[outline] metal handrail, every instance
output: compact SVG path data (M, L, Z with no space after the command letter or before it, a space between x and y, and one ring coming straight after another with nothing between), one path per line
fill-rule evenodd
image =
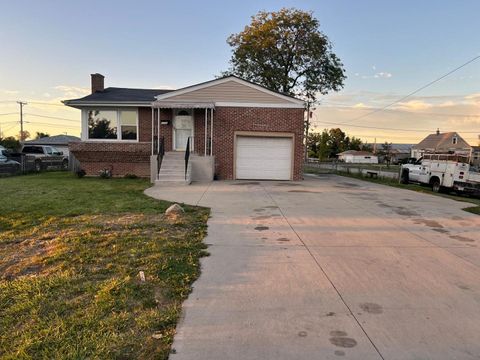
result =
M188 165L190 154L190 137L188 137L186 146L185 155L185 180L187 180L187 175Z

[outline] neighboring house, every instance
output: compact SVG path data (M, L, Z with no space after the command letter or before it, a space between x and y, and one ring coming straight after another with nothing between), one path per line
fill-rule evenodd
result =
M411 152L411 157L418 159L422 157L426 153L446 153L466 155L470 156L472 147L456 132L441 133L438 129L437 132L429 135L418 144L413 146Z
M79 142L81 139L75 136L65 135L54 135L56 136L51 136L30 140L25 142L25 145L41 145L50 146L54 147L60 151L62 151L65 156L69 156L69 143Z
M378 157L370 152L365 151L349 150L348 150L341 153L337 154L338 158L340 161L344 161L346 163L362 163L377 164L378 162Z
M472 146L472 151L471 160L472 164L478 167L479 165L480 167L480 146Z
M398 144L392 143L389 150L390 158L391 163L396 164L403 160L411 157L411 152L412 144ZM382 144L373 144L369 144L374 150L374 154L383 153L384 151ZM385 156L379 156L379 162L385 162ZM376 153L375 151L376 148Z
M303 149L304 103L298 99L278 93L234 76L228 76L177 90L157 89L104 88L104 76L92 73L92 94L80 99L63 101L67 105L82 110L82 124L81 141L70 148L88 175L95 175L103 169L109 168L116 177L127 174L161 179L173 174L179 178L187 143L194 156L191 160L191 175L192 179L232 179L256 179L297 180L302 179ZM158 154L162 155L162 148L166 151L158 171Z

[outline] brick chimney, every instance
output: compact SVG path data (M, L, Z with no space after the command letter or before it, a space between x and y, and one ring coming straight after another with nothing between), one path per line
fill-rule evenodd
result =
M104 77L102 74L96 73L95 74L91 74L91 92L94 93L100 91L104 91Z
M439 128L437 128L436 135L440 135L440 131ZM102 79L102 81L103 81L103 80Z

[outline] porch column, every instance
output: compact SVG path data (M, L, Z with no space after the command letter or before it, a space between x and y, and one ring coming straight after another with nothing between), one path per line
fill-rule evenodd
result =
M213 154L213 134L214 116L214 110L212 107L210 110L211 117L210 115L211 120L210 123L211 123L210 134L211 132L210 139L210 143L211 141L210 148L210 156L214 155Z
M152 115L151 122L151 155L154 155L154 108L153 105L151 109L152 111L151 117Z
M157 154L161 153L160 152L160 123L161 125L160 116L161 111L160 106L157 111Z
M204 156L208 155L207 154L207 126L208 110L209 109L205 108L205 112L204 135Z

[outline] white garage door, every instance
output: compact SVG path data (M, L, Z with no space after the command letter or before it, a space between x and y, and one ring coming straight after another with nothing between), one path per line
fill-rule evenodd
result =
M291 180L292 153L292 138L266 137L256 137L238 136L236 143L236 179L243 179L270 180Z

